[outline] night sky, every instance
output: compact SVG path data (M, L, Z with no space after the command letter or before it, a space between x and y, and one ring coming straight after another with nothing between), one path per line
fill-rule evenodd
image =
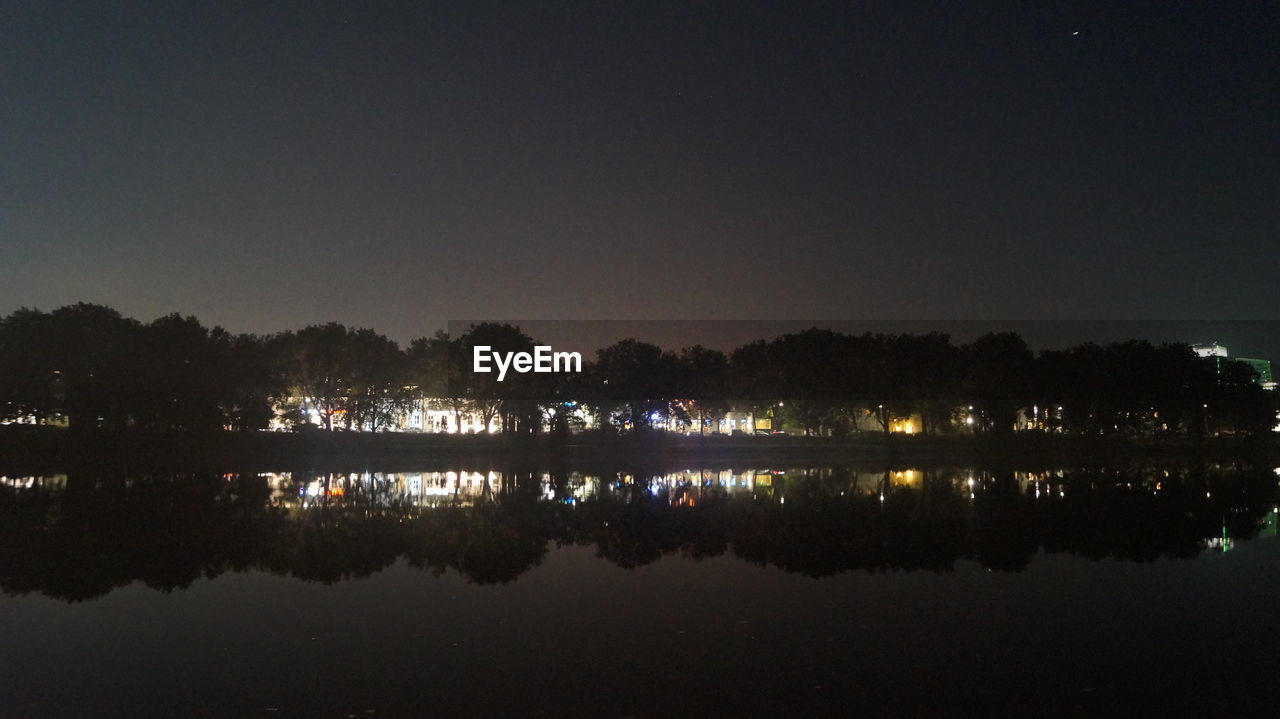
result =
M225 2L81 3L0 1L0 315L24 305L47 309L80 300L109 304L142 320L177 310L236 331L267 332L330 320L377 328L402 341L431 332L454 318L799 319L1274 318L1280 291L1280 2L927 3L587 2Z

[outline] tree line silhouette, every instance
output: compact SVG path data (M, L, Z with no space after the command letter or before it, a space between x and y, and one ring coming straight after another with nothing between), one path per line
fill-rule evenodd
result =
M1249 364L1198 358L1187 345L1131 341L1034 352L1017 333L993 333L957 346L947 334L847 334L816 328L749 343L727 353L697 345L676 352L630 338L599 350L579 374L509 374L505 381L471 371L471 348L482 344L501 352L531 351L537 342L512 324L476 324L455 338L441 331L402 346L374 330L332 323L264 336L235 334L174 313L144 324L103 306L81 303L46 312L23 308L0 320L0 420L69 424L73 428L185 430L261 430L277 415L300 426L308 415L328 429L375 431L396 427L406 412L424 402L476 418L486 429L495 420L506 433L569 432L587 413L606 431L642 431L674 419L696 432L705 432L711 419L732 410L771 420L808 435L837 436L868 429L887 432L894 417L917 417L922 434L1039 432L1157 437L1266 433L1276 421L1276 396L1261 389Z
M546 496L541 475L524 471L504 472L500 488L488 495L427 508L351 487L344 497L301 509L275 503L265 479L249 474L70 475L63 489L0 487L0 589L10 595L38 592L66 600L90 599L137 581L166 592L227 572L264 571L324 583L367 577L401 560L436 574L453 571L478 584L508 583L540 564L556 546L589 546L610 563L627 568L641 567L668 555L700 559L725 555L788 572L820 577L852 571L950 571L962 559L999 571L1021 572L1040 551L1144 562L1164 557L1193 558L1205 550L1206 540L1224 535L1240 540L1256 536L1277 498L1274 477L1267 468L1242 465L1084 467L1045 477L1042 496L1020 486L1009 471L925 470L918 486L897 485L886 479L869 488L851 468L831 467L790 470L771 487L743 497L715 487L699 491L697 503L680 501L695 488L671 488L655 493L644 483L609 485L598 496L575 500L568 474L553 476L553 496ZM962 479L977 475L976 491Z

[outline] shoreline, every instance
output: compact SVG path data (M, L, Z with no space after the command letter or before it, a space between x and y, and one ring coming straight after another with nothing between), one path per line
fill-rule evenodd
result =
M1280 441L1274 438L1210 438L1199 441L1064 437L1035 434L997 436L887 436L878 433L836 438L782 436L778 437L681 436L661 434L609 436L605 435L527 436L331 432L223 432L210 434L73 432L61 427L11 425L0 428L0 473L67 470L83 468L166 468L255 469L361 467L389 471L394 468L426 469L449 466L503 466L578 469L586 467L621 466L643 469L693 463L734 466L870 465L880 467L961 465L1006 466L1012 469L1037 469L1055 465L1129 461L1237 461L1280 462Z

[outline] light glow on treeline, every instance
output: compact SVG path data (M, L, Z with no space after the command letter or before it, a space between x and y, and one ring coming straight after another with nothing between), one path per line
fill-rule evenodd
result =
M675 350L628 338L598 350L593 357L550 349L510 323L479 323L453 335L440 332L402 346L374 330L331 323L266 336L236 335L175 314L144 324L103 306L79 304L47 312L22 309L0 320L0 422L58 424L107 430L200 431L278 429L451 433L564 434L592 429L610 433L658 430L688 434L844 436L867 433L914 435L1039 433L1087 436L1162 438L1259 435L1277 427L1278 393L1266 390L1269 362L1198 355L1189 344L1156 344L1137 340L1034 351L1018 333L995 332L958 345L947 334L850 334L815 328L746 343L727 353L697 345Z

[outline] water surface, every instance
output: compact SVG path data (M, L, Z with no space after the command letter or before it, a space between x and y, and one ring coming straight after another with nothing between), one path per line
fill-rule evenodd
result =
M882 709L911 713L1084 713L1164 707L1218 712L1275 699L1280 666L1280 542L1276 542L1277 471L1243 464L1156 464L1019 471L985 468L718 467L570 472L473 467L414 472L85 473L0 480L0 689L5 715L226 715L583 714L639 716Z

